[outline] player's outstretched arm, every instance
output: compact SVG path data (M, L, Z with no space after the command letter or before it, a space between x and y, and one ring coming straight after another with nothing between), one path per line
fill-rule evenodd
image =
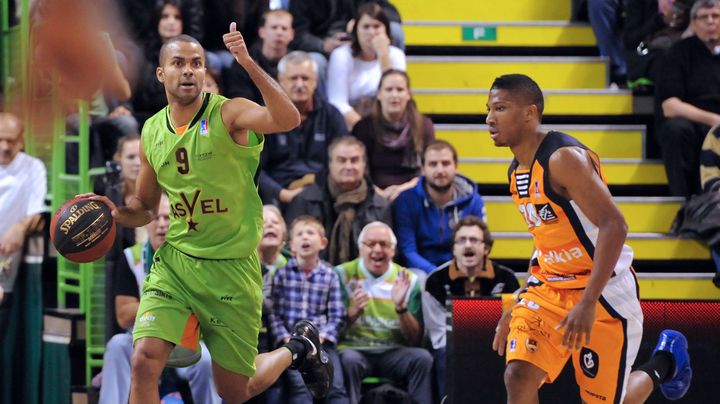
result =
M248 54L248 50L241 33L236 30L236 23L232 22L230 26L230 32L224 34L223 39L228 50L232 53L236 60L246 71L260 91L266 106L262 107L255 103L243 98L235 98L225 103L222 110L223 120L231 133L239 130L248 129L262 133L286 132L300 125L300 114L280 86L256 64Z
M136 183L136 193L131 198L126 206L117 207L110 199L105 196L101 196L90 193L81 195L80 196L102 201L110 207L112 215L117 224L127 227L141 227L152 221L154 211L160 202L161 190L156 175L146 158L143 148L141 146L140 151L141 167Z
M561 148L552 155L549 162L551 182L554 190L575 203L593 224L600 228L593 258L593 267L589 281L581 300L560 323L558 328L564 327L563 344L571 349L579 349L590 341L590 334L595 318L595 310L596 304L617 263L627 235L627 225L621 212L615 204L609 191L597 171L593 161L585 150L574 148Z

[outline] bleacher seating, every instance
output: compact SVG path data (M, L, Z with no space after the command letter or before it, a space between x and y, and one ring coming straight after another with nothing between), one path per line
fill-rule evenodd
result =
M459 171L477 182L485 198L489 224L496 240L491 256L524 273L533 247L526 226L519 216L507 190L507 168L513 156L508 149L494 147L484 124L488 89L494 78L506 73L524 73L534 78L545 92L545 129L562 131L573 135L600 155L605 175L611 190L622 189L622 196L615 198L629 225L628 245L633 246L644 298L720 298L710 282L712 268L709 250L699 241L674 238L667 233L683 200L667 196L667 181L663 165L657 158L648 158L652 139L652 108L643 107L629 90L609 89L609 60L598 56L591 28L586 24L570 23L570 1L554 2L551 8L546 2L526 0L499 3L486 0L461 0L453 2L451 7L438 7L438 3L426 0L396 0L395 4L403 15L408 47L408 68L419 109L435 119L437 137L451 142L459 151Z

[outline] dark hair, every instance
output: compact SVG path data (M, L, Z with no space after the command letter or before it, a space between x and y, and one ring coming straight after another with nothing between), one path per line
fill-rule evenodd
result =
M405 112L410 124L410 139L412 140L415 152L419 155L422 154L424 146L424 117L419 111L415 101L412 97L407 104ZM382 125L383 114L382 116L382 107L380 101L376 98L371 114L373 125L373 133L376 138L387 129ZM406 72L398 69L388 69L382 73L378 87L378 92L383 84L385 79L391 75L400 75L406 80L407 87L410 92L410 78Z
M457 152L453 145L448 142L440 139L437 139L430 142L425 148L422 154L421 162L424 166L425 162L425 157L429 150L438 150L449 149L452 153L455 164L457 164L458 160Z
M491 89L505 90L516 96L520 97L529 105L534 105L537 107L539 118L542 117L544 109L544 100L542 91L536 82L528 76L521 74L507 74L499 77L495 79L491 87Z
M182 42L192 43L196 44L202 48L202 46L198 40L191 36L186 34L182 34L175 37L169 39L164 43L160 49L159 58L159 63L161 67L163 64L164 55L166 51L167 47L175 43ZM203 49L203 60L205 57L205 53Z
M362 16L366 15L381 22L385 26L386 34L392 43L392 38L390 28L390 23L387 15L377 3L369 2L362 5L358 8L354 18L355 23L352 30L352 45L351 43L352 54L355 58L362 52L359 42L357 33L359 22ZM303 0L295 0L299 2Z
M186 30L185 23L183 15L182 0L159 0L155 2L155 8L152 15L152 20L146 31L147 38L146 45L146 54L148 57L152 55L159 57L163 43L158 32L158 28L162 15L163 9L168 5L176 7L180 14L181 21L183 19L183 34Z
M471 227L475 226L480 228L483 234L483 240L488 251L491 249L494 242L488 226L482 219L473 215L469 215L464 217L457 222L453 228L453 232L452 239L454 243L456 235L460 228L465 227Z

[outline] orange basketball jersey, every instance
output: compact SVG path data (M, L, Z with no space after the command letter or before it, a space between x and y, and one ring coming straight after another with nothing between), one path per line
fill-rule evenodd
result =
M592 223L574 202L555 193L552 189L550 179L549 158L558 149L564 147L578 147L584 149L591 158L598 173L605 182L597 155L571 136L560 132L550 131L539 146L532 164L529 170L518 169L519 161L513 160L509 169L510 192L534 239L535 251L532 259L531 274L540 281L557 288L584 288L590 276L598 233L598 227ZM615 275L629 269L633 258L632 249L625 244L615 268Z

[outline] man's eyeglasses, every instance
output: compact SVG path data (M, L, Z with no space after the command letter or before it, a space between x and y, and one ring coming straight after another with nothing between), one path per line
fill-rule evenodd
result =
M458 245L463 245L469 242L472 245L479 245L484 244L484 240L474 237L460 237L455 240L455 244Z
M374 241L370 240L372 241L364 241L361 243L371 249L375 247L377 245L379 245L381 249L387 249L392 247L392 243L391 243L387 241Z
M708 14L699 14L694 17L694 19L699 20L705 22L709 22L713 20L720 20L720 13L712 13Z

